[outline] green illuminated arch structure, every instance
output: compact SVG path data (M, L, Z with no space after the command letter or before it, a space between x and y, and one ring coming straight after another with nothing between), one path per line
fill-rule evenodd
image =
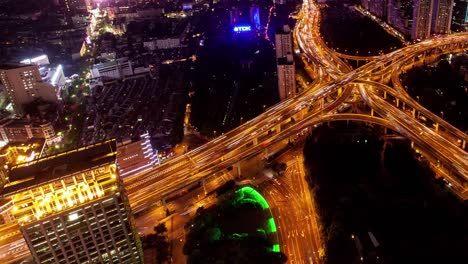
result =
M247 202L252 201L259 204L266 212L267 210L270 216L265 224L265 231L267 235L269 235L273 242L272 249L270 249L274 252L280 252L280 248L278 240L277 231L276 225L274 219L267 202L262 195L250 186L245 186L236 191L236 193L240 194L240 202Z

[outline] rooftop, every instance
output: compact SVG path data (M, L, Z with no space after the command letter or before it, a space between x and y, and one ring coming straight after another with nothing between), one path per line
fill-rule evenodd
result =
M2 63L4 64L0 64L0 70L9 70L18 68L34 66L29 64L15 63Z
M79 172L106 165L106 164L115 163L116 157L116 141L113 139L97 143L92 145L46 157L12 167L10 173L9 182L4 189L0 191L0 197L7 197L20 191L24 191L29 189L55 181Z

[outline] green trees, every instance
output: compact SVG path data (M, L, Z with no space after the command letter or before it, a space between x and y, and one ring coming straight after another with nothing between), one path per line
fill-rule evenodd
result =
M286 256L281 252L275 252L272 248L272 237L276 234L271 232L266 232L265 224L271 215L267 209L262 208L258 202L251 198L245 197L239 192L231 190L218 197L218 202L216 206L208 209L201 207L197 210L195 217L188 222L185 227L187 231L186 242L183 249L184 254L188 256L187 262L195 264L202 263L241 263L245 264L252 263L261 263L278 264L286 262Z
M143 245L143 249L155 249L156 253L155 259L158 264L166 263L170 258L169 244L167 234L166 236L167 229L164 223L161 223L154 227L155 233L145 236L141 238Z

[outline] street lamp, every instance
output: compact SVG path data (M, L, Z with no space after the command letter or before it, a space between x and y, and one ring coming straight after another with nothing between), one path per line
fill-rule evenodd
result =
M440 111L441 115L442 120L444 117L444 112L442 111Z

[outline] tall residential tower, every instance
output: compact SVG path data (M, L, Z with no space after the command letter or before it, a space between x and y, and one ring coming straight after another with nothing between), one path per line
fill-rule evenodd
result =
M53 85L43 82L42 78L38 69L38 66L34 65L16 64L2 64L0 67L0 81L5 88L7 96L12 104L15 113L20 116L24 114L23 106L28 103L29 103L38 98L42 98L46 101L57 102L58 100L55 88Z

